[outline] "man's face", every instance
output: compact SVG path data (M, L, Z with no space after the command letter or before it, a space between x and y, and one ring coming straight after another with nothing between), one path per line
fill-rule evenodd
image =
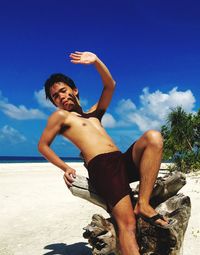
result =
M68 111L72 111L78 104L77 98L75 97L78 93L78 91L77 89L73 89L66 84L62 82L57 82L59 83L55 83L50 89L50 94L55 104L58 108L63 109Z

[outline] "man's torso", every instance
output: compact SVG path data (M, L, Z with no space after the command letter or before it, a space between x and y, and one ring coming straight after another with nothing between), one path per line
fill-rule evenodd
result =
M97 117L95 113L84 113L81 115L75 112L67 112L66 117L62 121L60 132L63 136L67 138L79 148L82 153L85 160L88 163L91 159L100 154L119 150L107 133L101 124L100 120ZM63 111L64 115L66 113Z

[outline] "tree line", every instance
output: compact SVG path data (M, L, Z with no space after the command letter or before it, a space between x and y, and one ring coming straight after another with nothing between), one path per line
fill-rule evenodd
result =
M172 170L176 170L184 172L196 171L200 170L200 109L195 113L188 113L182 109L184 108L180 107L172 108L166 119L166 123L161 128L161 132L163 136L164 140L164 145L163 160L174 163L170 168Z

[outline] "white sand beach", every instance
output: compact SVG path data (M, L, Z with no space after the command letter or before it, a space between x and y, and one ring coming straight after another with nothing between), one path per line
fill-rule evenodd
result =
M55 254L64 255L91 255L91 249L86 240L82 237L83 229L90 221L93 214L98 213L106 217L109 215L102 209L86 201L72 195L65 185L63 178L63 172L49 163L22 163L14 164L10 163L8 164L0 164L0 255L51 255ZM191 215L182 250L182 255L198 254L200 250L200 190L200 173L198 174L191 174L187 175L187 183L180 191L191 198L192 208ZM76 169L78 174L87 176L87 172L81 163L71 163L69 165Z

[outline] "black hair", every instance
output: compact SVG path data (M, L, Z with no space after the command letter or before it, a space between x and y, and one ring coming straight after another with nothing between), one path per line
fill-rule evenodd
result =
M73 80L69 77L61 73L56 73L54 74L53 74L48 78L44 84L45 91L46 97L46 99L49 99L55 106L55 104L52 98L50 93L50 89L55 83L62 82L69 86L70 88L75 89L76 87L76 86ZM77 94L77 98L79 99L79 94Z

